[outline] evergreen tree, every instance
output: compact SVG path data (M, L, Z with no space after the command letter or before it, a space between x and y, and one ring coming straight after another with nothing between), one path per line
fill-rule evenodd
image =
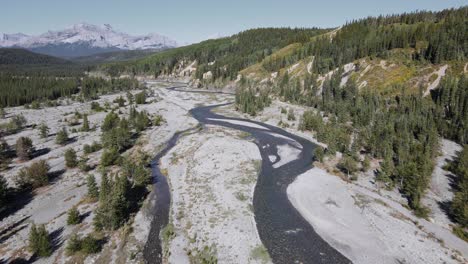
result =
M66 150L64 154L65 161L65 165L69 168L74 168L78 165L77 156L77 155L74 149L70 148Z
M68 225L75 225L80 223L80 216L79 212L76 207L74 207L68 211L67 222Z
M52 253L52 246L50 237L45 227L45 225L41 225L37 227L33 224L30 231L29 238L29 247L31 251L35 254L40 257L47 257L51 255Z
M34 150L33 144L31 139L27 137L20 137L16 142L16 153L18 157L22 160L29 160Z
M77 252L79 252L82 248L82 242L77 234L75 233L76 234L72 234L68 241L66 248L66 251L68 255L72 255Z
M39 127L39 133L41 138L47 138L49 134L49 128L45 123L41 123L41 125Z
M69 140L68 133L65 127L64 127L59 131L57 132L56 137L56 143L60 145L66 145Z
M87 184L88 192L87 196L92 199L98 199L99 197L99 192L94 175L90 174L87 178Z

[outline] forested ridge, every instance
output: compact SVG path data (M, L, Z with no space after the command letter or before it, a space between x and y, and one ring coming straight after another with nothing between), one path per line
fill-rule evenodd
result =
M68 64L72 62L66 60L47 55L40 54L29 51L24 49L14 48L0 48L0 65L9 65L13 64L18 65L25 65L40 64L44 65L53 64Z
M196 60L198 65L195 76L200 79L205 72L212 71L214 81L218 78L232 80L236 78L239 71L253 64L260 62L275 51L287 45L294 43L306 43L313 37L328 32L330 29L322 29L314 28L308 29L298 28L294 29L288 28L260 28L245 31L229 37L205 41L195 44L170 50L156 54L147 58L131 62L108 64L101 67L112 75L115 75L124 72L136 74L151 74L157 76L164 74L170 74L181 61L192 61Z

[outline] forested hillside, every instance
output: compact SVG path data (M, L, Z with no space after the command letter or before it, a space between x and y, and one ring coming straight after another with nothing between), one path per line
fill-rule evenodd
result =
M19 65L25 65L40 64L44 65L55 64L65 64L70 63L69 61L51 56L35 53L24 49L6 48L0 48L0 65L13 65L11 64Z
M67 60L42 54L35 53L24 49L8 48L0 48L0 71L3 73L9 73L19 75L47 75L63 77L72 76L82 76L85 70L90 70L91 68L86 65L72 62Z
M236 78L239 71L251 65L259 62L277 50L291 43L307 43L312 37L330 31L327 29L317 29L319 28L305 29L275 28L260 28L245 31L230 37L206 41L196 44L166 51L134 62L112 64L106 65L102 68L114 75L124 72L138 74L150 74L154 75L169 74L182 62L191 62L196 60L197 64L197 69L195 73L196 78L202 78L205 72L211 71L213 75L213 80L220 79L218 78L232 80Z

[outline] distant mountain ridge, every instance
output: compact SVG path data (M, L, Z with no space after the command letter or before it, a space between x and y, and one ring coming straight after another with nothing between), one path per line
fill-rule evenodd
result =
M12 48L0 48L0 65L50 65L54 64L55 65L70 64L71 62L64 59L54 57L47 55L34 53L30 51L24 49Z
M111 25L107 24L100 26L84 23L80 23L59 31L49 31L37 36L31 36L20 33L12 34L0 34L0 47L9 47L24 48L36 52L49 55L61 57L74 57L94 55L99 53L126 50L159 50L176 47L177 42L165 36L154 33L139 36L135 36L114 30Z

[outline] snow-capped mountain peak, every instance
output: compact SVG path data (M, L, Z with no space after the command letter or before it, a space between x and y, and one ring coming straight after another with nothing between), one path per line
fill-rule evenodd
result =
M58 56L77 56L88 55L104 51L121 50L163 49L164 48L176 47L177 43L167 37L154 33L141 36L134 36L121 32L117 31L109 24L105 24L101 26L85 23L79 23L58 31L49 31L37 36L28 36L20 33L16 34L2 34L0 40L0 47L21 47L40 52L45 49L48 52L42 52L49 54L54 55L54 49L60 49ZM79 54L72 54L77 51L80 50ZM83 50L88 47L90 51ZM70 49L70 54L65 51Z

